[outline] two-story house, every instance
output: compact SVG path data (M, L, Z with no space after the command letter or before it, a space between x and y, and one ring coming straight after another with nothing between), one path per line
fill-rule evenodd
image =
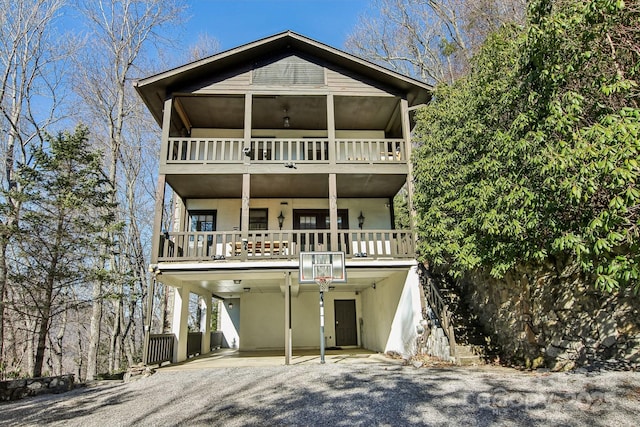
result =
M134 86L162 130L157 200L151 263L158 280L175 288L173 330L175 337L174 362L188 358L187 310L190 292L202 296L208 313L212 296L224 301L224 317L230 320L233 331L225 340L246 350L283 349L290 357L292 348L319 348L318 285L299 283L299 257L301 252L331 251L344 253L347 283L335 283L325 297L326 324L324 337L326 346L357 346L376 351L409 353L415 345L416 327L422 318L413 229L395 229L394 196L405 187L412 195L411 138L414 110L430 100L430 86L300 35L286 31L138 81ZM209 322L204 322L198 352L205 353L210 349Z

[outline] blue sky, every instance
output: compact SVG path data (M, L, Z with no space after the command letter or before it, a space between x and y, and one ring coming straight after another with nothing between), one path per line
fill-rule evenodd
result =
M284 31L290 30L337 48L343 49L347 35L352 32L359 16L368 9L369 0L189 0L191 18L183 31L186 39L191 40L190 44L196 41L199 34L206 33L220 42L221 49L225 50Z

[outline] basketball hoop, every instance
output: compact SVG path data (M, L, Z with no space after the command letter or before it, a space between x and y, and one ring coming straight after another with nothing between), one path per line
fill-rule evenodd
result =
M315 264L313 267L313 272L314 280L318 285L320 289L320 292L325 292L329 291L329 287L333 280L332 272L333 266L330 264Z
M328 291L332 283L346 283L345 255L344 252L300 252L299 275L299 283L304 284L311 284L315 282L319 287L320 319L320 363L325 364L325 345L324 322L324 293Z
M332 278L330 277L326 277L322 276L324 277L316 277L315 280L319 287L319 291L322 292L328 292L329 290L330 285L332 282Z

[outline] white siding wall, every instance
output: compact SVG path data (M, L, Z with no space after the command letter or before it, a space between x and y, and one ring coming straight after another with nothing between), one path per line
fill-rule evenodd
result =
M284 296L280 293L246 293L241 296L242 303L240 337L241 349L246 350L271 349L284 349ZM297 348L320 348L319 292L313 291L305 291L292 298L292 347ZM359 319L362 317L360 299L354 292L344 292L332 291L325 294L325 345L330 346L335 346L335 324L334 299L352 299L356 301L356 327L358 327L358 342L360 342Z
M363 330L363 346L374 351L399 353L406 358L414 354L417 336L416 327L422 318L421 307L421 299L418 275L414 266L408 273L398 273L386 280L377 284L375 290L369 289L362 292L362 305L364 325Z
M284 348L284 296L280 293L250 293L241 294L241 303L242 309L240 313L240 335L241 349L246 350Z
M376 284L376 289L370 288L366 289L362 292L363 334L362 343L363 347L375 351L384 352L391 332L391 326L397 310L406 277L406 272L402 272L394 274L385 280Z
M417 267L413 267L407 275L393 320L389 336L385 346L384 352L393 352L400 353L406 359L415 354L418 334L417 333L417 327L422 319L421 306L421 290L417 271Z
M349 209L349 223L350 229L358 229L358 217L361 211L365 218L364 229L390 229L390 209L386 206L388 199L338 199L338 209ZM269 209L268 219L269 223L269 229L276 230L280 227L277 218L281 211L285 218L282 230L291 230L293 226L293 209L329 209L328 199L250 199L250 208L264 208ZM241 199L193 199L187 201L187 210L217 210L217 231L232 231L235 227L240 228Z

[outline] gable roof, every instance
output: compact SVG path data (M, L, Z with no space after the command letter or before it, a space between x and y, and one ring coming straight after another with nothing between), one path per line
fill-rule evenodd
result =
M388 69L335 48L290 31L286 31L183 65L134 82L134 86L158 123L162 123L163 103L172 87L178 87L185 83L204 79L241 65L254 63L256 59L275 52L295 51L314 56L407 94L410 107L428 102L431 97L432 86Z

